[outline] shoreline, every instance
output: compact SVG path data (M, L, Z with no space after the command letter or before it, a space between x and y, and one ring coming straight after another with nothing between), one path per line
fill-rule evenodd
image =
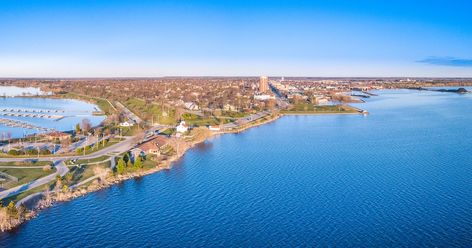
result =
M31 194L18 202L28 205L28 201L34 200L35 198L40 197L31 209L26 211L24 218L6 227L2 226L0 227L0 231L5 232L21 227L22 224L38 216L42 210L46 209L53 206L58 203L70 201L75 199L100 190L105 189L127 180L141 177L159 172L164 170L168 170L172 168L175 162L179 160L185 155L187 151L199 144L203 143L212 138L220 135L240 133L252 128L271 123L285 116L306 115L358 115L362 113L298 113L294 114L278 113L263 118L262 120L257 120L254 122L235 130L222 131L218 132L212 132L209 136L202 140L189 142L183 151L178 154L173 155L164 161L162 161L155 167L144 171L130 172L124 175L108 176L103 177L97 176L93 176L85 180L87 182L83 184L78 183L78 184L70 186L71 191L67 192L51 191L43 191Z
M18 202L27 204L27 201L32 200L37 197L41 196L41 199L38 200L31 209L26 211L25 217L14 222L9 225L0 227L1 232L11 231L11 230L22 227L21 225L32 219L36 218L42 210L49 208L58 203L70 201L74 199L112 186L130 179L141 177L159 172L163 170L168 170L172 168L174 163L183 157L187 151L199 144L205 142L211 138L221 135L238 133L243 132L251 128L270 123L284 116L281 113L274 116L271 115L269 119L265 119L259 122L256 122L237 130L214 132L203 140L190 142L180 154L176 154L161 162L156 167L145 171L131 172L124 175L118 175L111 177L102 178L98 177L83 185L76 186L77 184L71 186L72 191L68 192L44 191L34 193L24 198L24 199L29 198L25 201L20 201Z

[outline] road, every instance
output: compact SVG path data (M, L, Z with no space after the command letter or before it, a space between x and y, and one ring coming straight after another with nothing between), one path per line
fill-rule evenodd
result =
M233 129L246 124L250 122L255 121L271 114L270 113L269 111L262 111L245 117L239 118L237 121L229 123L222 125L222 128L225 129Z
M67 166L64 163L65 160L76 159L91 159L96 158L112 153L117 154L125 152L129 150L136 145L137 141L135 137L126 137L124 141L88 155L83 156L81 155L72 156L56 157L41 157L36 160L43 161L55 161L54 163L57 170L56 173L43 177L31 182L6 190L0 192L0 199L19 194L26 191L43 185L55 180L57 175L64 176L69 170ZM0 158L0 162L22 162L27 161L32 159L30 158ZM110 166L114 166L113 162ZM30 167L26 167L29 168L34 168Z
M120 110L126 114L127 118L133 121L134 123L139 124L142 122L142 119L137 116L137 115L132 112L121 103L119 102L115 102L115 103Z
M6 190L0 192L0 199L1 199L19 194L26 191L46 184L54 180L56 180L55 179L57 175L63 176L69 171L68 167L64 164L63 160L60 160L55 162L56 172L47 176L38 179L16 187Z
M136 145L135 137L126 137L124 141L110 146L98 151L88 155L82 156L84 155L62 156L54 156L34 158L33 157L29 158L0 158L0 162L23 162L32 160L39 161L52 161L59 160L82 159L91 159L103 156L109 153L122 153L127 151Z

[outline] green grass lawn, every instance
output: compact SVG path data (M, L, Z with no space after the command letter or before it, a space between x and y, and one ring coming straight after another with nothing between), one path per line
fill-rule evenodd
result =
M51 182L46 184L42 186L38 187L32 189L21 193L17 195L12 196L2 199L1 201L4 206L11 202L11 201L16 202L32 194L44 191L47 189L51 190L53 189L56 182L54 181Z
M53 162L45 161L38 161L32 160L28 162L4 162L0 163L0 166L40 166L49 165Z
M320 113L318 114L327 113L357 113L359 112L355 109L349 106L345 105L334 105L320 106L316 106L312 104L306 103L302 103L304 104L295 104L291 106L292 107L287 110L281 111L281 113L288 113L286 114L295 113L308 113L306 114L313 113L313 114Z
M222 117L223 117L240 118L245 117L249 115L249 113L243 112L236 112L230 111L232 112L226 111L222 113Z
M165 130L160 133L166 135L171 135L176 132L176 129L174 128L169 128L165 129Z
M51 169L50 171L44 171L40 168L23 169L13 168L1 168L0 171L7 174L15 177L18 178L18 182L9 181L2 186L6 188L11 188L22 184L27 183L40 178L46 176L55 172L55 169Z
M70 160L66 161L66 165L73 165L82 164L93 163L102 161L106 160L110 158L110 157L106 155L91 159L81 159L77 160L75 164L72 164Z
M141 99L135 98L131 98L123 103L129 110L138 115L142 118L149 120L153 119L155 123L167 124L171 125L176 123L174 115L176 110L163 107L155 103L147 103ZM166 114L164 116L163 110L165 110Z
M143 130L138 127L140 126L135 125L131 127L120 127L121 129L121 135L124 136L132 136L136 135Z
M90 149L85 151L85 155L91 154L101 150L118 143L124 140L123 138L111 138L104 146L100 144L96 148L94 147L90 148ZM83 153L83 149L81 153L80 151L80 154L76 152L77 154L82 155Z
M108 161L106 162L90 165L82 164L79 166L74 166L70 169L69 173L73 174L72 175L72 181L68 184L70 185L74 185L95 175L94 168L96 167L109 168L110 166L110 162Z

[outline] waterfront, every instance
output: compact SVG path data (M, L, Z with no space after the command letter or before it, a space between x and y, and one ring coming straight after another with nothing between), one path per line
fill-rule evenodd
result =
M92 113L98 109L95 105L81 101L68 99L57 99L25 97L16 97L8 98L0 98L0 118L23 122L35 126L62 131L73 130L75 125L80 122L85 118L89 119L92 125L97 125L104 120L105 116L94 116ZM25 129L18 127L11 127L3 125L0 125L0 134L4 134L11 133L13 138L17 138L38 132L38 129ZM38 116L40 110L49 117L32 117L33 114ZM24 114L27 113L32 114L28 117L20 116L10 116L10 114ZM19 109L23 112L18 112ZM51 113L46 112L51 110Z
M98 246L138 246L142 245L169 246L283 246L295 245L378 246L384 245L409 246L465 246L472 241L472 194L470 190L472 174L470 141L472 137L470 108L472 96L445 93L400 90L380 92L380 97L371 98L362 107L370 112L369 116L350 115L330 116L292 116L237 134L229 134L217 137L191 150L170 170L127 182L73 201L57 205L40 213L39 217L11 232L2 234L0 245L11 247L53 246L58 247L78 247L94 244Z

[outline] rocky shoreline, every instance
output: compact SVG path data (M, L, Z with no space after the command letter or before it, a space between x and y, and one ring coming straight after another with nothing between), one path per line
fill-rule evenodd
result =
M70 190L66 192L59 191L43 192L38 193L38 197L41 193L42 195L41 199L29 210L25 210L25 212L21 218L8 220L2 219L2 215L0 213L0 231L5 232L17 228L27 221L37 217L40 211L50 207L57 203L66 202L93 192L108 188L123 181L144 176L168 169L172 168L173 163L180 159L187 151L196 145L204 142L210 138L220 135L232 133L239 133L251 128L266 124L274 121L283 116L278 114L270 116L270 118L265 120L253 123L236 130L228 131L216 132L205 138L204 140L189 142L187 144L181 152L170 157L154 168L143 171L132 172L122 175L113 175L109 172L105 175L99 177L92 181L87 187L81 186Z

